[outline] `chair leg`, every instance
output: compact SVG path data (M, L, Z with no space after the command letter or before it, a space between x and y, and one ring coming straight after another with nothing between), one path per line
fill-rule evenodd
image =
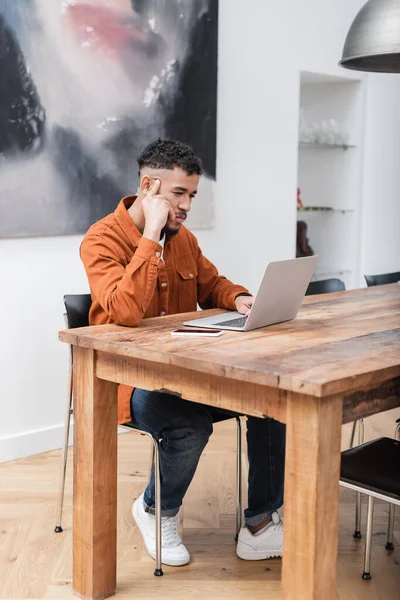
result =
M361 500L362 498L361 493L357 492L356 495L356 500L355 521L355 530L353 534L353 538L358 539L362 538L361 529Z
M362 496L360 492L357 492L356 497L356 503L355 530L353 536L354 538L359 539L362 537L361 532L361 502ZM360 419L359 424L359 437L358 442L360 446L364 441L364 419Z
M55 532L58 533L63 531L62 526L62 519L64 495L65 486L66 470L68 454L68 445L70 426L70 421L72 413L72 400L73 396L72 389L72 380L73 376L72 369L72 362L70 362L69 377L69 387L67 407L64 426L64 443L61 456L60 475L59 481L58 502L57 507Z
M242 431L240 418L236 416L237 432L237 439L236 462L236 483L237 501L236 524L236 534L235 539L237 540L239 535L242 524L242 457Z
M373 517L374 503L374 497L369 496L368 503L367 527L366 538L366 544L364 562L364 571L361 579L367 580L371 580L370 567L371 560L372 540Z
M400 419L399 419L395 422L399 424L397 424L394 437L395 439L400 441Z
M152 472L154 466L155 468L155 451L154 438L152 438L151 451L151 455L149 469L149 477L150 479Z
M153 441L154 456L155 458L154 466L155 470L155 505L156 527L156 568L154 572L154 576L163 576L162 563L162 557L161 553L162 549L161 528L161 487L160 474L159 451L159 441L152 437Z
M353 423L351 435L350 439L350 443L349 447L352 448L353 448L354 444L356 429L358 421L354 421Z
M390 551L394 550L393 537L394 532L395 514L395 505L393 504L389 504L389 519L388 523L387 542L385 548Z

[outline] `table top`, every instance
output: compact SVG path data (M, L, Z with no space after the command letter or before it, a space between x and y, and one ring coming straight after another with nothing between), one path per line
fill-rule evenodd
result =
M190 318L198 318L199 313L188 313L143 320L138 328L128 328L113 324L60 331L59 339L70 344L95 350L178 367L320 397L360 389L364 386L380 383L400 376L400 284L393 284L322 295L306 297L295 320L247 332L225 331L224 335L216 338L200 337L189 338L171 336L171 331ZM202 313L207 316L223 311L211 310Z

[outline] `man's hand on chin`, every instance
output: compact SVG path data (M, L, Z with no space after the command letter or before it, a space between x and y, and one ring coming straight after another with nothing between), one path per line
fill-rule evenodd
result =
M246 317L249 313L252 306L254 302L254 297L252 296L240 296L235 299L236 310L242 314L246 315Z

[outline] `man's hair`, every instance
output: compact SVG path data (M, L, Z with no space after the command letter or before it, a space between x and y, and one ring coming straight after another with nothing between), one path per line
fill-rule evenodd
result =
M139 167L139 174L143 167L147 167L155 169L165 169L172 170L176 167L180 168L189 175L201 175L203 170L201 159L198 157L190 146L184 143L170 139L163 139L159 139L149 144L143 151L137 159Z

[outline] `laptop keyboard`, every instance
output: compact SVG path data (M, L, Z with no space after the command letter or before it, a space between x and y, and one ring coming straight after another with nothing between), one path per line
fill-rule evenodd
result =
M217 326L222 326L227 325L231 327L236 327L241 328L239 327L244 327L246 322L247 318L246 316L242 317L229 320L226 320L222 322L217 323L213 324Z

